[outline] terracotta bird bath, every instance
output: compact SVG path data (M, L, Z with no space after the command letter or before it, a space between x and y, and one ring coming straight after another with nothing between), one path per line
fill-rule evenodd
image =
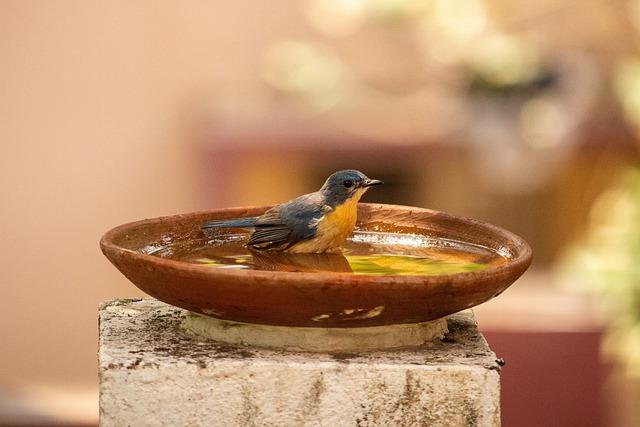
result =
M164 302L198 313L224 320L266 325L303 327L342 328L365 327L426 322L475 306L497 296L523 274L531 262L531 249L523 239L512 233L487 223L422 208L379 204L359 204L357 230L393 233L410 237L436 238L483 247L499 255L502 261L477 271L435 275L358 275L342 270L342 264L330 271L306 271L302 268L295 271L213 268L172 258L170 249L195 241L206 242L207 238L200 229L200 225L207 220L259 215L270 207L230 208L143 220L119 226L107 232L100 241L103 253L125 276L144 292Z

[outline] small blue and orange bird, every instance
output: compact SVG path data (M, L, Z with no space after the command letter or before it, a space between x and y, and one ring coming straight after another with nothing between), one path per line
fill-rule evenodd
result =
M337 251L354 229L357 216L357 203L369 187L382 184L380 180L370 179L359 170L344 170L333 173L326 181L319 191L304 195L270 209L260 216L225 220L210 221L203 224L201 229L224 228L254 228L247 245L253 249L270 249L298 253L320 253Z

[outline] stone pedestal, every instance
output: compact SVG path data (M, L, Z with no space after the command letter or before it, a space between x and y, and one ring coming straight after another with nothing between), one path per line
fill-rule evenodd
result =
M471 311L447 317L448 332L443 338L412 348L371 352L294 352L229 345L193 335L181 327L187 312L152 299L110 301L100 306L99 325L100 426L316 426L494 426L500 424L499 369L495 356L477 329Z

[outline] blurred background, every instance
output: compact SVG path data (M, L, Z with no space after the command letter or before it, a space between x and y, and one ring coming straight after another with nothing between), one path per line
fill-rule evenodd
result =
M0 254L2 273L0 308L0 425L97 425L97 304L108 298L142 296L99 252L98 239L111 226L138 219L225 206L273 204L316 189L331 171L349 166L386 181L386 186L367 195L367 200L427 207L492 222L520 234L532 244L535 261L530 269L507 293L475 309L482 330L498 356L504 358L502 405L504 426L640 426L640 0L413 0L129 1L0 1L0 195Z

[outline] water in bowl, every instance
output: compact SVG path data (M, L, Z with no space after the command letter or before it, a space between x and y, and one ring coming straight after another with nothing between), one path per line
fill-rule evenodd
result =
M272 271L305 272L325 272L348 273L360 275L443 275L482 270L488 267L502 264L507 261L506 255L485 247L444 239L431 238L421 235L403 234L383 232L356 231L344 246L341 253L327 254L294 254L271 251L256 251L247 249L243 245L249 235L245 233L216 235L207 239L184 241L168 241L163 244L150 247L145 252L158 256L223 269L246 269Z

